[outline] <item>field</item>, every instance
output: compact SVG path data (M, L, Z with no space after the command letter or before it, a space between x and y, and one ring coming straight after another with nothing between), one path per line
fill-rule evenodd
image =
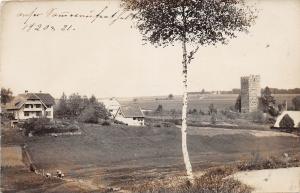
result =
M237 94L223 94L219 95L213 94L206 94L202 95L198 94L190 94L189 96L188 109L194 109L198 110L207 111L210 104L213 104L218 110L222 109L229 108L234 105L238 96ZM154 110L161 104L165 110L169 110L174 109L178 111L181 111L182 100L181 96L177 95L171 100L168 100L166 96L140 97L135 101L140 105L142 109L147 110ZM283 103L287 99L288 107L292 107L292 99L298 94L277 94L273 95L278 103ZM120 103L127 103L132 102L135 98L120 98Z
M22 160L22 151L21 147L17 146L11 146L7 147L1 147L1 166L4 167L11 167L20 166L24 166L24 164Z
M82 126L83 130L83 134L79 136L39 137L32 137L27 139L28 148L33 161L38 168L53 173L58 169L62 170L66 174L66 178L73 179L79 179L99 187L105 186L124 187L151 180L162 179L174 176L183 176L184 170L181 149L181 140L180 129L176 127L161 128L151 127L143 127L111 126L89 125L86 124ZM214 166L227 164L258 157L263 158L271 155L280 157L285 153L291 155L300 153L299 138L293 135L274 132L272 131L259 131L222 129L218 129L190 127L188 137L188 146L195 173L200 173L203 169Z

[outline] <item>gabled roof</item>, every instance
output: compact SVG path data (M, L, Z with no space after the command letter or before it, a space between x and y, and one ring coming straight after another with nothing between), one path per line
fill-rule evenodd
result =
M287 114L294 120L294 125L295 123L294 127L298 127L298 125L300 122L300 111L283 111L281 115L278 116L275 125L274 123L274 127L280 127L279 124L283 117Z
M120 109L122 113L125 118L142 117L144 117L144 115L142 111L141 110L140 106L137 104L129 104L125 105L121 105Z
M46 93L35 93L35 94L44 104L49 105L53 105L55 104L55 100L54 99L50 94Z
M28 100L40 100L43 104L48 105L54 105L55 103L54 99L50 94L46 93L28 93L26 94L20 94L13 98L13 100L9 103L7 103L5 108L8 110L20 109L24 103Z
M120 107L120 103L114 98L110 98L112 99L103 99L98 101L102 103L103 103L106 109L111 110L109 109L113 110L118 109Z

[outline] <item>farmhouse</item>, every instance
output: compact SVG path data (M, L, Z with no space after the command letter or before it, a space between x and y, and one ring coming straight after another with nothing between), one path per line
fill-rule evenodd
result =
M101 100L101 101L109 112L110 112L110 116L111 118L122 122L132 126L144 126L144 115L139 105L135 103L131 104L120 104L116 99L112 98L112 99L105 100Z
M275 128L279 128L280 126L279 124L283 117L287 114L294 120L294 125L295 123L294 127L296 127L294 128L299 127L300 121L300 111L283 111L281 115L277 117L276 123L274 125Z
M48 118L53 119L53 106L55 103L54 99L50 94L46 93L28 93L26 90L25 94L20 94L15 97L14 98L11 102L6 105L5 108L7 112L13 114L14 119L17 121L21 120L25 120L31 118L47 117Z

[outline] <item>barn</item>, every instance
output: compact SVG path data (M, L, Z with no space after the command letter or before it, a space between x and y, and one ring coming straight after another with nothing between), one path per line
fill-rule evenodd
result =
M300 111L285 111L283 112L282 113L282 114L278 116L275 125L274 123L274 128L278 128L280 127L279 124L283 117L287 114L293 119L295 124L294 127L297 128L299 127L300 121Z
M140 107L137 103L130 103L122 104L118 102L115 98L110 98L112 99L101 100L99 101L103 103L106 108L110 113L110 118L113 119L117 120L129 125L134 126L144 126L144 115Z

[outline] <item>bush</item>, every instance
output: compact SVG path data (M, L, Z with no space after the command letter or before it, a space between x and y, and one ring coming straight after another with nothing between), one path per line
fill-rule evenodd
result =
M226 110L221 111L224 116L228 119L234 120L238 118L239 117L239 113L231 111L226 109Z
M293 128L295 124L293 119L287 114L285 115L284 115L282 119L279 123L279 126L282 128L290 130L293 129Z
M111 124L112 123L106 120L100 125L105 126L110 126Z
M215 125L217 121L217 118L216 113L212 113L210 121L211 121L211 124Z
M121 121L115 119L112 121L116 124L125 125L127 125L127 124Z
M25 129L25 135L29 135L29 133L31 133L37 135L42 135L52 133L59 133L70 132L74 132L79 130L79 126L74 123L75 124L71 124L67 122L59 122L61 121L56 122L49 120L51 119L45 118L32 118L27 120L23 123L19 123L21 124L19 126Z
M265 123L266 119L266 118L263 112L259 111L254 112L250 113L250 117L253 122L258 123Z
M93 106L88 106L90 107L85 108L79 117L79 121L87 123L98 123L98 116L97 116L95 108L91 107Z
M292 102L294 106L295 110L300 110L300 96L297 96L293 98L292 101Z
M178 183L174 183L170 185L170 183L164 183L160 181L156 182L157 183L151 182L147 182L147 183L131 189L133 193L214 193L249 193L253 190L248 186L241 183L241 182L230 177L227 176L231 175L234 171L234 169L229 167L223 167L221 168L217 168L209 169L205 174L200 177L195 179L195 183L191 184L186 181L179 181Z

